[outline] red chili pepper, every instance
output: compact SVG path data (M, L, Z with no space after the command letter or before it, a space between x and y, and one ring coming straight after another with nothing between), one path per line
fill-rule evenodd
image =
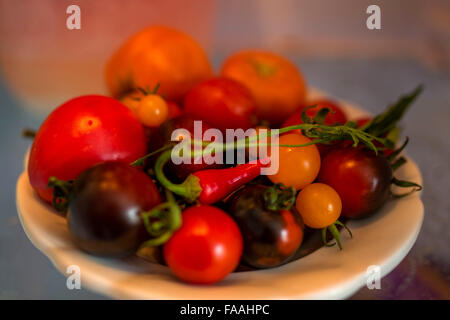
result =
M260 160L255 163L248 163L225 169L210 169L198 171L189 175L183 183L179 184L174 184L166 178L163 172L163 166L169 160L172 152L170 150L163 153L158 159L155 165L155 173L157 178L162 185L174 193L184 197L191 202L197 200L203 204L212 204L224 198L239 187L249 182L260 175L260 169L270 164L263 164Z

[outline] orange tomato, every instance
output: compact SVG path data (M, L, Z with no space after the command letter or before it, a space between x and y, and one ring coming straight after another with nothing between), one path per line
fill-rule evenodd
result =
M180 101L191 88L212 75L212 69L205 53L195 40L183 33L174 29L162 26L152 26L141 31L133 36L120 47L111 58L107 64L105 73L106 83L113 97L119 97L135 88L140 87L144 88L148 87L153 88L159 83L160 87L158 93L169 100Z
M294 187L298 190L304 188L315 180L320 170L320 155L316 146L314 145L310 145L305 147L279 147L278 166L278 172L273 175L269 175L268 178L274 183L282 183L286 186L290 187ZM283 134L279 138L279 144L287 144L292 145L305 144L311 142L311 140L304 136L297 133ZM277 161L276 156L272 154L271 158L272 164Z
M313 183L304 188L297 196L296 207L302 217L303 221L308 227L318 229L326 228L334 223L340 216L342 209L342 202L337 192L331 187L322 183Z
M167 119L169 114L169 110L167 104L161 96L153 94L149 94L141 98L139 102L139 105L136 110L136 114L141 123L149 127L156 127L162 124Z
M261 51L242 51L233 55L226 60L222 67L221 73L223 76L231 78L242 83L249 88L255 100L257 107L256 113L259 117L268 121L275 125L279 125L302 104L304 104L306 95L306 86L303 78L296 66L289 61L278 55L273 53Z

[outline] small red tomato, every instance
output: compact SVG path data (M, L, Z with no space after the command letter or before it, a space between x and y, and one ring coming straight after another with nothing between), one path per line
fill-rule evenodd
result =
M342 201L342 215L349 218L358 218L363 217L373 212L382 206L389 196L389 192L392 179L392 170L388 160L384 155L380 154L378 156L371 150L349 146L344 146L335 148L328 153L323 160L319 174L318 181L326 184L332 187L339 195Z
M166 101L168 108L168 119L171 119L179 116L183 114L183 110L179 107L177 103L170 101Z
M361 127L363 126L372 120L372 118L368 117L363 117L361 118L357 118L359 119L355 120L357 124L357 127Z
M106 161L119 161L130 163L146 154L146 141L143 127L132 111L113 98L96 95L89 95L72 99L55 109L47 118L38 131L31 149L28 166L29 179L31 184L41 198L48 202L52 200L52 191L46 188L50 177L54 176L62 180L75 180L80 173L96 164Z
M325 108L329 108L330 110L326 116L323 124L330 125L334 125L335 123L344 124L347 122L347 118L345 114L342 110L337 103L327 100L316 100L308 103L309 106L315 105L315 107L310 108L306 110L306 115L311 118L312 118L316 115L318 111ZM302 106L296 111L283 123L283 127L295 125L303 123L301 117L302 111L307 106Z
M214 78L199 84L190 91L185 98L184 103L184 109L186 113L190 114L199 120L204 120L214 127L224 131L228 128L233 129L241 128L245 130L253 126L251 116L255 109L255 105L252 96L248 89L241 84L233 80L225 78Z
M333 125L337 123L341 125L347 123L347 117L338 105L334 102L327 100L316 100L307 104L310 105L317 105L314 107L306 110L306 115L311 118L312 118L316 115L318 111L324 108L329 108L330 110L324 120L324 124L329 125ZM296 125L303 123L301 115L305 106L302 106L295 112L284 122L282 127L286 127ZM316 144L317 147L322 158L332 149L333 145L321 144Z
M163 248L164 259L171 270L177 277L189 283L208 284L220 281L230 273L238 266L243 250L243 240L239 228L230 216L223 211L215 207L202 205L188 208L182 214L182 227L175 232Z

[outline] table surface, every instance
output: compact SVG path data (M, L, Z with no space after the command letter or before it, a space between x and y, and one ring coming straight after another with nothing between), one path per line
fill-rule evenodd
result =
M425 91L408 113L402 123L403 132L410 137L407 153L418 163L424 178L423 200L425 207L425 220L416 244L398 267L381 280L381 290L360 289L351 299L450 299L450 254L449 250L450 206L448 182L450 182L450 74L429 69L412 61L387 59L365 60L346 59L332 60L301 59L289 57L297 62L311 85L318 87L336 96L353 102L374 113L381 111L388 104L395 101L399 95L409 92L419 84L424 84ZM21 130L25 127L38 128L44 117L29 111L21 103L7 88L0 78L0 170L1 174L0 189L0 299L102 299L106 298L87 289L67 290L65 278L52 265L48 259L33 246L24 233L17 216L15 202L15 183L23 168L23 157L31 142L21 138ZM219 56L214 61L220 61Z

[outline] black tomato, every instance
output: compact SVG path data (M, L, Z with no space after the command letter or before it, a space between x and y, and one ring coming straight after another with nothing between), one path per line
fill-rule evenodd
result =
M71 235L75 243L83 250L96 255L117 256L123 256L133 253L141 243L150 237L145 228L140 213L150 209L161 202L157 188L151 179L141 171L124 163L114 162L106 162L95 166L85 171L75 180L72 193L69 201L68 224Z
M241 230L244 242L243 261L249 265L256 268L268 268L278 266L288 261L295 253L302 243L304 227L299 214L294 207L289 210L270 210L266 208L266 204L264 198L264 193L268 187L261 185L250 185L234 194L228 201L228 211L238 225Z
M388 198L393 175L392 169L388 160L382 152L377 155L371 150L359 147L355 148L351 146L334 147L324 158L321 165L318 181L327 184L336 190L342 201L342 215L349 218L362 218L374 212L383 205Z

